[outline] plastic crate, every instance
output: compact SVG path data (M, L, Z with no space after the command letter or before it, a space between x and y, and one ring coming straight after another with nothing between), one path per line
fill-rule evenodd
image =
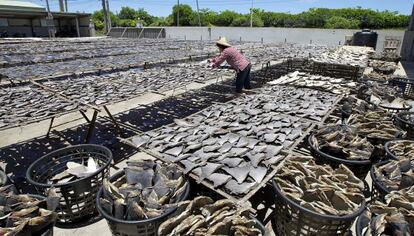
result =
M87 221L97 215L97 211L95 205L96 194L101 186L104 178L108 177L110 164L112 160L112 154L110 150L103 146L89 144L85 145L76 145L60 149L50 153L40 158L30 165L27 171L26 176L29 183L33 184L37 191L43 195L47 195L48 190L53 186L61 197L58 208L56 210L58 215L57 226L62 227ZM66 167L66 163L70 161L79 163L86 162L90 156L93 158L100 168L94 173L84 178L77 179L66 183L56 184L52 185L47 182L57 174L62 172Z
M101 206L100 199L103 194L103 188L101 187L96 197L96 204L97 208L100 213L106 220L112 233L112 235L117 236L156 236L158 231L159 226L165 221L172 217L175 210L175 208L171 208L158 217L143 220L133 221L129 221L115 218L115 217L108 214ZM124 176L124 171L121 171L110 177L110 182L114 182ZM190 189L187 183L187 187L183 194L179 198L179 202L188 199Z
M355 219L362 213L365 208L365 200L357 211L349 215L343 216L339 216L325 215L314 212L301 206L284 195L278 187L275 181L273 179L273 186L277 196L275 200L275 209L273 214L274 222L273 231L278 235L315 236L315 235L322 236L344 235L348 233Z

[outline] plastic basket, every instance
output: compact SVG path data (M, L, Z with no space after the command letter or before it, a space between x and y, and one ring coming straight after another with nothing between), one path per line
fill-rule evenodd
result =
M255 221L255 224L256 228L260 230L264 236L269 235L267 234L266 233L266 229L264 225L256 218L255 217L251 217L251 219Z
M107 213L101 206L100 199L103 194L103 188L101 187L96 197L96 205L99 212L106 220L111 231L113 236L156 236L158 231L159 226L165 221L172 217L175 210L175 208L171 208L161 215L157 217L149 219L134 221L129 221L115 218ZM124 171L121 171L110 177L110 182L114 182L124 176ZM187 199L190 191L189 184L187 184L187 187L182 195L179 198L179 202Z
M382 108L391 113L396 113L403 112L411 110L412 106L410 105L407 107L401 108L391 107L379 104L378 106Z
M323 236L343 235L348 232L356 218L362 213L365 208L365 199L362 203L359 209L355 212L349 215L343 216L339 216L325 215L314 212L301 206L284 195L278 187L275 181L273 179L273 186L277 196L275 203L275 209L273 214L274 222L273 229L276 234L280 236L285 235L307 236L309 235L316 236L314 235Z
M386 195L390 193L390 192L378 179L376 175L374 170L374 166L373 165L370 172L370 174L372 181L371 200L372 201L378 200L384 202L385 198ZM375 166L380 166L389 162L390 160L386 161L384 161L377 164Z
M409 79L403 78L395 78L389 81L389 85L394 86L398 86L401 91L402 91L404 98L414 99L414 81Z
M404 118L405 116L410 115L414 115L414 112L399 112L395 117L395 124L400 128L407 132L407 138L410 139L414 139L414 123L410 122Z
M95 201L96 195L105 177L108 177L110 164L112 160L112 154L110 150L105 147L97 145L88 144L86 145L79 145L63 148L50 153L40 158L30 165L27 171L26 176L29 183L33 184L36 189L40 194L47 195L48 190L53 186L61 197L59 205L56 211L58 215L58 219L56 225L60 227L71 227L71 224L84 223L98 214L95 205ZM89 156L93 158L100 168L94 173L84 178L77 179L71 182L51 185L48 182L52 177L66 169L66 163L70 161L79 163L88 161Z
M362 230L366 227L368 226L369 222L364 222L362 218L360 217L362 216L359 216L356 222L355 226L355 230L356 236L365 236L362 234ZM362 215L365 213L363 212L361 215Z
M363 181L371 168L372 164L373 163L369 160L347 160L340 158L335 157L325 153L319 150L313 143L312 139L314 136L314 134L312 134L308 137L308 141L310 148L311 155L315 158L315 162L318 164L327 164L334 168L338 168L340 164L344 164L346 166L354 173L356 177L360 178Z
M414 143L414 141L408 140L393 140L388 142L387 142L384 147L385 149L386 154L389 159L395 160L399 160L399 158L393 154L391 150L389 149L391 144L402 142L407 143L407 142Z

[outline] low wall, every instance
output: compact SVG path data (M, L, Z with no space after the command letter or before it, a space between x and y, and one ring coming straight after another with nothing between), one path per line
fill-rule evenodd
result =
M259 28L237 27L166 27L166 37L193 40L213 40L217 39L221 36L225 36L229 40L255 41L272 42L283 42L304 44L315 43L313 44L336 45L343 45L345 41L345 36L352 35L359 30L327 29L301 28ZM404 31L402 30L377 30L378 35L377 50L382 51L386 36L400 37L403 41Z

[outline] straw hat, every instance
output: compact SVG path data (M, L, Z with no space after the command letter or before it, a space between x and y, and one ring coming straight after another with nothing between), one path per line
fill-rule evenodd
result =
M231 45L226 41L228 40L224 37L221 37L217 42L216 40L216 44L217 44L227 47L231 47Z

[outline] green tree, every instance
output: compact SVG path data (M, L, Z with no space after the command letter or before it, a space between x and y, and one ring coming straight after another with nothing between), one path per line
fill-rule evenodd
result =
M151 15L146 11L145 12L144 8L138 8L140 9L136 10L136 18L134 19L139 20L137 19L144 21L144 25L151 25L155 20L157 18Z
M129 7L122 7L119 13L118 12L118 16L120 19L131 20L129 21L124 21L120 22L120 26L124 26L121 24L125 24L125 22L129 22L132 24L133 21L135 21L135 23L139 21L143 22L144 25L150 25L154 22L155 18L156 17L152 16L146 11L142 8L140 8L137 10L134 9Z
M404 28L408 26L410 16L406 15L402 15L397 12L387 11L377 11L358 7L356 8L343 8L339 9L317 8L313 8L298 14L282 13L267 11L256 8L252 9L253 13L253 26L258 27L298 27L321 28L368 28L375 29ZM180 26L198 26L199 24L197 13L189 5L174 6L172 10L172 14L167 17L156 17L151 15L142 8L136 10L129 7L122 7L120 11L117 15L110 13L112 26L135 26L138 21L142 22L144 25L163 26L173 26L177 25L177 11L180 10ZM250 26L250 14L241 14L230 10L226 10L219 13L208 9L201 9L200 14L201 26ZM92 19L98 32L104 28L103 14L102 10L93 13Z
M152 24L149 26L171 26L173 25L173 21L172 17L155 17Z
M223 11L218 14L214 23L214 25L221 26L230 26L234 20L235 19L241 16L242 15L233 11L228 10L224 10L226 11Z
M173 6L172 14L170 16L172 17L173 21L173 25L177 25L177 12L179 12L179 25L182 26L190 26L193 21L193 19L195 16L195 15L191 7L192 6L190 6L186 4L180 4L178 8L178 5Z
M100 11L95 11L92 15L92 21L94 22L96 30L101 31L99 30L104 30L104 17L103 10L98 10ZM113 26L118 26L119 24L119 19L117 15L116 15L112 12L110 12L111 24Z
M337 16L333 16L326 21L326 25L325 26L326 28L339 29L355 29L359 28L359 22L356 20L349 20L343 17Z
M119 13L118 12L118 17L121 19L136 19L137 15L137 11L136 13L135 9L128 7L122 7Z
M120 19L118 25L118 26L125 27L136 27L137 23L137 21L133 19Z
M247 17L243 15L236 17L231 24L231 26L240 26L238 27L242 26L246 27L247 26L250 24L249 21Z

